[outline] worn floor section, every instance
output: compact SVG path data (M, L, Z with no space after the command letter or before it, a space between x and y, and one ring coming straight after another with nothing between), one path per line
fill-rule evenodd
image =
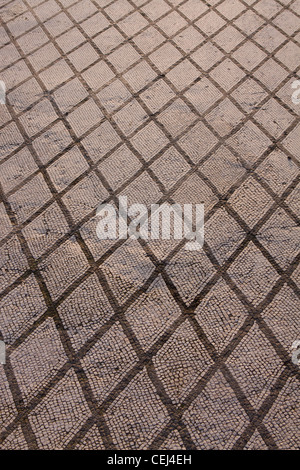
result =
M1 265L0 339L6 342L7 362L0 366L0 449L295 449L300 447L300 369L292 360L292 343L300 339L299 298L299 221L300 93L291 86L300 75L300 0L46 0L1 0L0 53L0 79L6 84L7 102L0 105ZM185 251L185 240L99 240L96 235L96 207L103 201L117 204L119 195L126 195L130 203L205 203L205 244L202 251Z

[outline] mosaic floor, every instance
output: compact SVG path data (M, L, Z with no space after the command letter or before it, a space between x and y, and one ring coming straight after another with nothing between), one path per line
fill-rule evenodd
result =
M292 362L292 343L300 338L299 294L300 138L300 93L291 87L300 76L300 0L46 0L0 0L0 78L7 88L7 104L0 104L1 264L0 339L6 343L6 364L0 366L0 449L298 449L300 440L300 366ZM185 240L98 240L96 209L100 202L117 203L119 195L126 195L130 203L205 203L205 243L202 251L186 251Z

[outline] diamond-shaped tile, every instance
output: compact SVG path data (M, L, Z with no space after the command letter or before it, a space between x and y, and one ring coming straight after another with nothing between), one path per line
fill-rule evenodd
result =
M160 114L157 119L173 137L176 137L189 127L197 118L195 114L181 99L177 99Z
M209 450L216 449L231 449L243 431L249 423L249 420L246 413L240 404L235 393L229 385L222 373L219 370L212 378L201 393L195 399L183 415L183 420L187 427L193 440L197 444L197 448Z
M271 206L273 202L272 198L271 198L257 181L251 176L232 194L229 200L231 206L242 218L247 224L251 228L255 225Z
M258 408L269 395L273 385L283 368L282 362L270 343L261 331L256 323L232 353L226 363L245 394L254 407ZM248 376L251 376L251 382L247 380Z
M138 358L133 349L120 324L117 322L106 332L88 352L81 361L81 363L86 374L95 397L99 404L108 396L122 379L132 368L136 363Z
M273 98L265 103L261 108L256 114L255 117L256 121L260 123L270 134L276 138L279 138L284 132L292 123L294 121L294 117Z
M67 297L58 307L58 312L65 328L70 338L73 347L76 351L83 346L90 338L94 336L111 317L114 313L102 288L96 274L92 274L77 287Z
M178 143L192 161L196 163L208 153L214 147L218 140L205 125L201 121L189 131L180 139Z
M181 312L168 290L160 275L141 296L126 310L126 318L138 339L142 347L146 350L159 340L160 337L169 329L176 319L180 316Z
M254 76L255 77L270 90L272 91L286 78L287 74L286 70L271 58L260 67L255 71Z
M85 72L82 75L82 76L86 82L91 88L94 91L98 90L101 87L111 80L115 75L109 67L104 61L101 61L91 67Z
M37 211L45 204L51 199L51 193L41 173L39 173L31 179L23 186L9 197L8 199L15 214L19 222L23 222L27 219ZM33 200L32 194L36 194Z
M130 67L132 65L139 60L140 56L133 47L129 44L123 45L115 51L108 55L107 57L109 61L116 69L119 73Z
M73 130L77 136L80 136L87 132L92 127L99 122L101 122L103 115L101 111L98 106L92 98L81 105L68 115L68 121Z
M202 251L188 251L183 248L176 254L168 264L166 270L172 281L177 289L182 300L189 306L195 298L205 287L207 283L215 272L215 269L204 252Z
M141 167L141 164L136 156L130 151L126 145L123 145L101 163L98 167L102 174L108 182L109 185L114 189L116 189L127 182Z
M230 20L235 17L242 12L245 8L243 4L237 0L232 0L228 1L225 1L218 6L218 11L223 15L229 20Z
M241 80L245 75L243 71L233 62L229 59L226 59L217 66L210 72L210 76L227 92Z
M194 20L207 10L207 6L203 3L196 0L188 0L188 1L183 4L183 5L179 7L179 11L180 11L190 20Z
M299 252L300 227L291 219L283 209L278 209L262 227L258 233L257 238L273 257L275 260L282 268L287 269L288 267Z
M299 18L294 14L291 11L285 10L279 14L273 21L273 23L286 33L286 34L291 35L297 30L299 29Z
M44 44L48 42L48 38L44 31L39 27L37 27L32 30L24 35L20 36L17 40L18 45L19 45L25 54L28 54L38 48L43 46ZM60 22L60 18L56 16L57 20L57 24L61 23ZM70 26L73 23L69 22Z
M133 39L136 45L141 49L143 53L147 54L155 48L164 41L164 38L160 32L156 30L153 26L150 26L144 31L139 34Z
M72 26L72 22L70 18L63 12L61 12L53 18L50 19L45 22L44 25L50 34L54 37L55 37L61 34L67 30Z
M33 158L31 154L27 148L24 148L0 165L0 180L4 191L8 192L16 186L21 183L33 173L39 169Z
M148 115L141 106L136 100L132 100L119 111L114 115L114 120L121 131L127 136L131 134L139 127L147 121Z
M40 269L51 296L53 299L57 299L70 285L74 281L88 269L88 262L80 248L74 237L70 237L66 242L61 245L44 260L40 264Z
M254 37L255 41L261 45L263 47L269 52L271 52L284 42L286 38L285 37L278 29L274 28L274 26L270 25L266 25L265 27L261 29L258 33L256 33Z
M74 49L77 46L85 42L85 38L78 28L75 27L70 30L62 35L58 38L56 40L57 43L64 53L67 53Z
M282 142L283 146L297 159L300 160L299 134L300 126L299 124L298 124L287 136Z
M90 44L86 43L80 47L70 54L68 56L69 59L77 70L81 71L85 69L92 64L98 59L98 54L96 51Z
M232 136L228 138L227 142L242 158L251 167L256 161L266 150L271 144L271 140L256 126L252 122L248 121L239 131Z
M27 12L19 16L15 19L7 23L7 26L14 37L17 37L36 26L37 24L38 23L30 11Z
M19 61L9 67L1 72L1 79L6 83L7 87L8 90L12 88L20 83L24 80L32 77L32 74L25 62L24 60L19 60Z
M120 80L114 80L111 84L104 88L99 92L97 96L101 103L109 113L111 113L118 109L122 105L132 97L131 93L129 91Z
M300 184L298 184L294 190L291 193L286 200L286 202L288 205L297 216L300 217Z
M145 170L144 172L128 185L127 184L126 188L119 194L123 196L127 196L129 205L137 203L139 204L143 204L149 209L152 204L158 203L162 195L161 191L156 182L149 175Z
M131 11L133 10L133 6L126 0L116 0L118 1L112 3L104 10L107 15L114 21L116 21L122 17L126 15Z
M22 232L25 237L30 250L32 254L35 258L39 258L43 254L52 247L52 245L65 235L68 231L69 227L61 210L56 202L54 202L44 211L25 227Z
M75 222L79 222L83 217L95 210L98 206L109 194L94 172L91 172L82 179L65 194L62 199L70 214Z
M166 408L162 403L156 390L149 378L144 368L134 378L120 394L108 409L105 414L105 419L118 449L123 449L138 450L147 449L155 437L167 423L169 418Z
M278 150L275 150L267 157L257 169L257 173L262 179L276 194L281 195L297 175L299 171L293 161L289 160L285 154Z
M245 111L245 112L249 113L258 108L258 106L261 102L267 95L263 88L255 81L251 77L243 82L238 88L233 91L232 96L240 105Z
M142 61L132 68L126 73L123 76L136 93L147 85L156 77L156 73L154 71L146 61Z
M142 157L147 161L148 161L158 153L161 149L167 145L169 141L164 134L154 122L151 122L148 124L136 134L134 136L131 140L132 144Z
M39 76L47 90L52 90L66 81L70 78L73 74L72 70L64 60L60 60L45 70L40 73Z
M119 144L120 138L109 122L107 120L102 124L94 131L82 140L82 143L84 147L93 161L95 162L104 156L111 150Z
M134 35L146 26L148 25L148 21L138 12L134 12L118 23L118 25L124 33L128 36L132 36Z
M279 59L286 67L292 71L294 71L294 69L298 67L300 59L300 47L298 46L294 43L290 41L278 51L275 55L275 57Z
M213 85L211 81L206 78L202 78L201 80L192 86L189 90L184 93L185 97L189 100L199 113L203 113L219 100L222 96L222 93Z
M181 91L188 86L198 77L199 77L200 73L191 62L186 59L176 66L169 72L166 74L167 78L171 81L178 91Z
M247 41L247 42L234 52L233 57L243 66L249 71L256 67L267 55L260 49L251 41Z
M63 449L68 442L79 430L91 414L78 380L73 370L70 370L64 377L46 396L30 414L29 419L39 445L39 449Z
M225 209L222 208L217 210L205 225L205 240L208 244L214 255L220 264L224 263L233 253L238 247L245 237L245 232L231 216L227 213Z
M279 276L270 263L251 241L227 271L231 278L246 297L248 301L252 303L256 306L263 301L268 293L274 285Z
M90 16L97 11L97 9L95 5L89 0L83 0L81 4L76 4L67 10L69 12L76 22L79 22L85 19L86 17Z
M13 351L10 357L11 362L17 381L26 404L42 389L43 389L56 374L67 360L58 332L52 319L47 319L25 339L17 349Z
M32 108L21 116L20 120L25 130L29 137L31 137L39 132L50 124L57 119L57 115L53 107L48 99L44 99L37 104Z
M1 330L5 344L13 344L15 340L31 326L47 309L43 295L33 274L32 274L13 289L1 300L0 307ZM5 313L8 311L11 312L9 316Z
M60 120L59 122L35 139L34 139L32 144L38 156L40 161L45 165L65 149L67 148L72 141L72 139L69 132L63 123Z
M170 10L170 8L168 4L163 0L153 0L146 4L146 6L142 7L142 11L146 14L149 19L153 21L159 18L163 15L168 11Z
M299 424L299 414L297 410L298 410L298 399L300 390L299 383L296 377L289 378L279 395L272 408L267 415L264 423L269 431L271 432L271 435L275 437L275 441L279 449L285 450L286 449L298 449L297 431ZM290 419L286 419L287 415Z
M237 297L226 284L224 280L220 279L213 287L200 303L195 311L197 320L199 324L216 350L219 354L227 347L242 327L247 317L247 311L243 304L239 301Z
M223 53L218 49L210 42L208 41L201 47L195 52L191 55L191 58L205 71L209 70L212 66L216 64L223 56Z
M234 22L234 24L240 28L246 35L249 35L256 31L264 22L264 20L258 16L255 12L251 10L247 10L247 11L237 18Z
M291 354L292 343L299 338L299 330L300 326L299 313L300 302L298 297L294 291L285 284L282 288L276 295L270 304L266 307L262 313L262 317L277 339L289 354Z
M23 84L16 88L11 92L10 92L8 96L10 104L13 106L16 112L21 112L26 110L31 105L40 99L43 93L41 88L38 83L35 79L31 79Z
M89 95L86 90L78 79L79 78L75 78L59 88L54 92L54 98L56 103L60 109L62 113L67 113L76 105Z
M192 391L193 387L212 363L212 360L187 319L183 324L178 327L171 337L163 346L154 358L153 362L158 376L162 382L166 391L174 403L178 404Z
M211 125L220 136L223 137L231 132L242 120L244 116L232 102L232 101L227 98L220 102L206 117L207 122Z
M185 19L180 15L177 12L173 11L166 16L157 23L158 27L166 34L169 36L172 36L181 29L185 26L187 25L187 23Z
M154 173L167 190L171 189L176 182L185 175L186 172L190 170L190 166L188 164L180 154L174 147L170 147L160 158L154 161L150 168Z
M223 194L244 175L245 171L241 163L238 158L231 153L228 149L222 146L201 166L201 172L210 179L210 180L217 188L220 193Z
M108 258L102 265L102 269L118 302L121 304L125 302L135 291L141 288L143 284L150 276L154 268L153 264L147 256L137 240L129 239Z
M204 41L204 36L191 25L176 35L173 39L173 40L184 52L188 53L194 49L200 44Z
M94 212L92 216L88 218L88 219L85 223L81 225L80 230L80 234L86 245L90 251L92 256L95 261L98 261L102 256L107 254L108 250L112 249L113 246L118 244L118 240L108 239L102 240L104 239L99 239L96 232L99 219Z
M255 6L254 8L262 15L266 18L268 19L276 15L280 10L282 8L281 5L274 0L260 0Z
M175 96L174 92L172 90L166 83L164 80L160 79L152 85L145 91L140 95L141 98L152 113L154 113L161 109L167 102Z

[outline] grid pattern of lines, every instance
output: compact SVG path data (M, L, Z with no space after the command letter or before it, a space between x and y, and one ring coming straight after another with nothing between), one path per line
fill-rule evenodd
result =
M291 83L300 76L300 0L183 0L46 0L0 0L0 77L7 85L7 107L0 108L1 264L0 338L7 343L7 364L0 368L0 447L4 449L279 449L296 449L299 445L299 368L291 362L291 345L299 336L299 176L300 138L299 107L291 101ZM127 195L130 203L206 203L204 251L184 251L184 240L158 242L143 240L99 241L96 236L95 209L100 202L118 203L118 195Z

